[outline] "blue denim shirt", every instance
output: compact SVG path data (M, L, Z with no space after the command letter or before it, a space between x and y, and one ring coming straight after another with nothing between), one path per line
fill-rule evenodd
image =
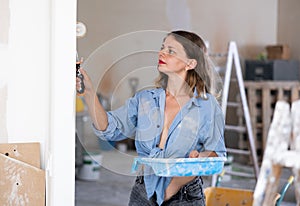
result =
M160 149L157 145L159 144L164 122L164 114L166 95L164 89L158 88L141 91L127 101L125 105L113 111L107 112L109 125L105 131L99 131L94 126L94 131L97 136L103 139L111 141L118 141L126 138L135 136L135 144L137 152L140 157L167 158L181 158L188 157L192 150L204 151L206 150L215 151L219 157L226 157L226 150L224 142L224 119L222 111L216 99L212 95L207 94L208 100L200 98L193 97L183 106L174 119L169 129L167 141L164 148ZM158 205L161 205L164 199L164 193L171 181L171 177L158 177L151 172L151 168L144 168L144 178L147 194L149 199L156 192Z

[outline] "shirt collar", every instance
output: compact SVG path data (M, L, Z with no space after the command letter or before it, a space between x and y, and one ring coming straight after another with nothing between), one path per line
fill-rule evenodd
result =
M162 88L158 88L156 89L150 90L151 94L152 92L153 98L155 98L156 99L160 97L161 93L165 90Z
M193 104L196 106L201 107L201 102L206 100L202 99L204 98L198 97L197 97L198 95L198 93L195 87L193 94L193 97L191 99L188 103L187 107L190 108L192 105ZM151 94L152 92L153 98L157 99L161 98L161 96L165 90L162 88L158 88L156 89L150 90ZM209 99L209 94L207 94L208 96Z
M193 97L192 97L187 106L188 106L189 109L192 105L193 104L196 106L201 107L201 102L204 101L206 101L201 97L196 97L198 96L198 92L197 91L195 87L194 92Z

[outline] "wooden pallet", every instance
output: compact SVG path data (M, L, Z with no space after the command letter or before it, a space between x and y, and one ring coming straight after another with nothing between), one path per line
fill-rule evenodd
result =
M262 155L266 146L267 137L273 115L276 102L279 100L283 100L290 103L300 98L300 81L245 81L244 83L247 95L248 102L252 125L252 128L256 146L258 152L260 161L262 159Z

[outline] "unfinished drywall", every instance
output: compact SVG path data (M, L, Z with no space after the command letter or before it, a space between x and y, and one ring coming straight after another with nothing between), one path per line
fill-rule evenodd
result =
M1 195L0 200L0 204L4 206L13 205L27 206L28 205L34 205L45 206L45 172L38 168L23 162L0 153L0 186L1 184L0 191Z

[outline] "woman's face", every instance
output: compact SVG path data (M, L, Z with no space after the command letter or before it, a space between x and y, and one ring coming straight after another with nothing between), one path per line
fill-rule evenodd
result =
M167 36L162 45L159 55L158 70L168 75L172 74L185 75L186 73L186 69L188 62L188 58L183 47L173 36L169 35L170 36Z

